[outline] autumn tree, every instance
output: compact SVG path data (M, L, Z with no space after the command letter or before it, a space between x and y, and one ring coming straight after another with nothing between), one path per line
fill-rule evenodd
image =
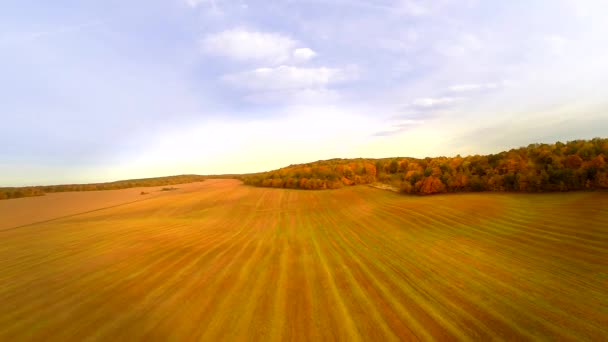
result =
M423 194L432 194L436 193L445 192L445 186L441 181L441 180L434 176L433 176L425 178L422 182L422 185L419 191Z
M606 187L608 168L605 157L608 153L608 139L597 138L590 141L577 140L564 143L558 142L554 144L533 144L523 147L485 156L480 155L430 158L335 159L291 166L279 170L242 177L247 184L262 186L291 187L310 189L337 188L343 185L351 185L381 182L400 188L403 192L421 194L444 192L479 191L562 191L601 188ZM267 178L275 181L268 182Z

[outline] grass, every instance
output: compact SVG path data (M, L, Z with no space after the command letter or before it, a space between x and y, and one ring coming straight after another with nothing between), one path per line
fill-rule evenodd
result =
M0 340L242 340L392 340L423 339L526 340L530 339L601 340L608 339L608 193L524 194L465 194L422 197L409 197L365 186L315 192L247 187L234 180L207 180L198 191L178 193L0 232Z

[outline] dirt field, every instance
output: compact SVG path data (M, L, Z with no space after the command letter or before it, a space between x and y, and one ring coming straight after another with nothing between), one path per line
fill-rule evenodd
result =
M524 194L467 194L421 197L409 197L365 186L329 191L305 191L247 187L234 180L207 180L189 191L173 192L144 200L0 232L0 340L130 340L343 340L347 341L434 340L608 340L608 193ZM43 207L34 205L28 210L34 215Z
M169 191L160 191L164 188L177 188L169 192L180 193L184 192L195 191L201 187L202 182L166 186L130 188L129 189L96 191L70 192L51 193L37 197L29 197L0 201L0 230L8 229L76 214L129 203L163 195L168 195ZM141 195L141 192L146 192L146 195Z

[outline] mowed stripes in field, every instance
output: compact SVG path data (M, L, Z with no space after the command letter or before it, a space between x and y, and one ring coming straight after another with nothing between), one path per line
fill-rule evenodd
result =
M197 191L166 196L0 232L0 340L349 340L531 340L535 339L600 340L608 339L608 193L526 194L469 194L423 197L409 197L367 187L353 187L329 191L303 191L247 187L234 180L209 180Z

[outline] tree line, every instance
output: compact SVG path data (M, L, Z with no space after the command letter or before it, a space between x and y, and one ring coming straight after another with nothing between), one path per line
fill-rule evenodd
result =
M113 190L137 187L146 187L172 185L203 181L207 177L198 175L176 175L178 176L157 177L151 178L135 179L101 183L79 184L70 184L42 186L14 187L4 187L0 188L0 200L24 197L41 196L47 193L60 192L79 191Z
M527 146L495 154L483 155L426 158L334 159L304 164L293 165L273 171L247 175L241 178L246 184L265 187L304 189L335 189L345 186L378 182L390 185L404 193L419 194L430 194L452 192L487 191L506 191L529 192L561 191L608 188L608 167L606 163L608 152L608 139L597 138L590 140L575 140L564 143L558 142L551 144L531 144Z

